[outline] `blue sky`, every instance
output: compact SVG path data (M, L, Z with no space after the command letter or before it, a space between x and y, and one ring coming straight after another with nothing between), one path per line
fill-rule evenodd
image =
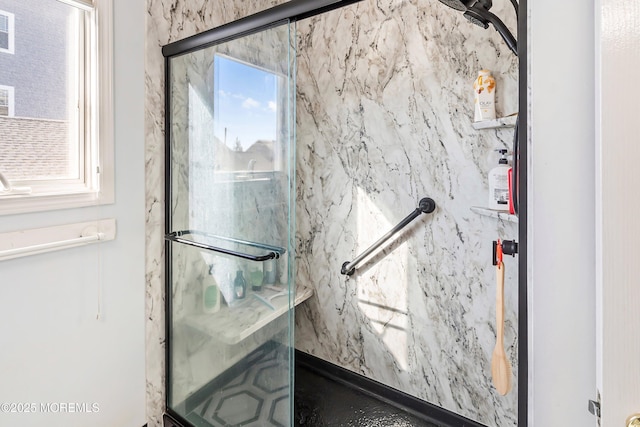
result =
M223 142L224 138L225 127L227 131L226 142L229 147L234 148L237 137L245 150L259 139L276 140L277 120L276 112L277 106L277 77L273 74L240 62L235 61L221 56L216 56L214 64L215 104L214 102L215 135Z

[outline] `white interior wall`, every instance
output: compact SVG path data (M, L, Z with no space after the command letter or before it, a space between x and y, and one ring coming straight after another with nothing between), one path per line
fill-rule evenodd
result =
M108 206L0 217L0 232L93 220L99 218L117 218L117 236L115 241L0 262L0 318L2 322L0 361L0 402L45 403L98 403L98 413L45 413L15 414L0 412L0 425L39 426L46 425L124 427L145 425L144 312L144 200L144 1L114 0L114 22L116 203ZM102 290L101 319L96 320L99 286Z
M554 0L529 0L530 123L529 236L530 412L530 426L595 425L595 419L587 410L587 401L595 398L595 204L594 59L594 15L593 0L579 6L572 2L558 2Z

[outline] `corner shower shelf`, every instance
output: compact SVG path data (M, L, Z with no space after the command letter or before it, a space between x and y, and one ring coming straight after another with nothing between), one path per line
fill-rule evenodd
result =
M515 215L507 213L508 212L499 211L487 208L485 207L473 206L469 209L474 212L480 215L502 220L514 223L518 223L518 217Z
M472 125L476 130L489 129L511 128L515 127L516 120L517 118L517 114L513 114L505 117L498 118L493 120L489 120L477 122L473 122Z
M227 344L236 344L268 325L289 310L288 304L289 300L288 295L278 296L268 299L279 293L273 290L265 289L259 294L248 290L245 300L232 306L222 306L218 312L210 314L199 314L187 316L182 320L185 324ZM296 306L310 298L314 294L313 289L299 285L296 290L294 304ZM270 307L257 296L269 301L273 308Z

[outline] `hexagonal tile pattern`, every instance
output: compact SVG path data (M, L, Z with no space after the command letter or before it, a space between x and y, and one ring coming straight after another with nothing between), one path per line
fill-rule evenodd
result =
M213 415L213 419L226 426L244 426L259 419L263 403L263 399L246 390L231 395L225 396L221 399Z
M275 427L288 426L289 408L289 392L288 383L289 375L288 350L283 347L265 351L257 351L248 356L244 361L248 364L242 368L236 376L212 389L211 394L195 407L186 417L197 426L227 427Z
M243 373L242 373L228 383L224 385L223 390L225 390L233 388L243 384L247 381L247 378L250 372L248 370Z
M275 364L273 365L261 368L256 374L253 384L257 387L269 393L273 393L288 387L288 381L290 377L287 370L283 370L283 364Z
M271 408L269 416L269 420L274 426L283 427L290 425L290 404L289 395L279 397L272 402Z

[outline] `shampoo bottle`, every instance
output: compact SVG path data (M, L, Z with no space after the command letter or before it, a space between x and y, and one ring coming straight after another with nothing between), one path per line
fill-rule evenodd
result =
M275 285L277 276L276 268L277 268L275 259L270 259L264 262L264 268L263 285Z
M506 158L507 150L502 148L501 150L497 150L501 155L497 166L490 171L488 176L489 188L489 202L488 207L491 209L509 212L509 181L508 176L510 167Z
M496 119L495 100L496 83L489 70L481 70L474 84L475 100L474 122Z

